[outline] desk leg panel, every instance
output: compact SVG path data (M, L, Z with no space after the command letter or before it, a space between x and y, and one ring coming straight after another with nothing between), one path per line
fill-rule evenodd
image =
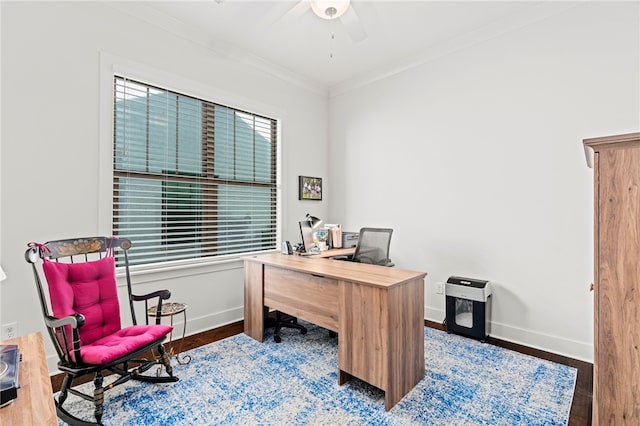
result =
M388 411L409 392L424 376L424 283L422 278L389 288L383 288L341 281L339 285L340 298L339 303L340 309L339 313L340 323L338 352L339 376L339 384L346 382L351 376L356 377L385 391L385 407Z
M264 332L263 292L263 273L264 265L260 263L245 261L244 270L244 333L256 340L262 343Z
M339 281L339 327L338 362L341 376L345 381L349 377L342 373L347 373L383 390L387 391L388 373L388 343L389 329L387 308L388 304L388 289L350 282Z
M425 370L424 351L424 279L418 279L390 289L389 294L389 320L390 324L389 347L389 366L388 381L385 396L385 407L388 411L398 402L418 383L423 379Z

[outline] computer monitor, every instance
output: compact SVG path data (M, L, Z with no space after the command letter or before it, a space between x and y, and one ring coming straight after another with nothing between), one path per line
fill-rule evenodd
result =
M314 246L313 231L313 227L309 221L305 220L306 221L300 221L299 224L302 241L302 252L308 252Z

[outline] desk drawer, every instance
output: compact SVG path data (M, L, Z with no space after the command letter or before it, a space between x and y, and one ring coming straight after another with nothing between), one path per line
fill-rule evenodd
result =
M336 332L338 332L338 285L335 279L327 278L265 265L264 270L264 305Z

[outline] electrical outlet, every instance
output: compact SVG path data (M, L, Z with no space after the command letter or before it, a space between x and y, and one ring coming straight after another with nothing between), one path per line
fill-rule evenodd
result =
M2 340L11 339L18 337L17 324L17 323L13 322L15 323L10 323L2 325Z
M443 294L443 290L444 284L445 283L439 282L437 283L436 284L436 294Z

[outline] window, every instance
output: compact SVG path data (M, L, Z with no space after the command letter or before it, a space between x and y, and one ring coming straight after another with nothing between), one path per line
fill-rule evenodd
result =
M276 248L277 120L271 119L117 76L114 80L113 234L131 239L133 243L129 258L132 265L269 250Z

